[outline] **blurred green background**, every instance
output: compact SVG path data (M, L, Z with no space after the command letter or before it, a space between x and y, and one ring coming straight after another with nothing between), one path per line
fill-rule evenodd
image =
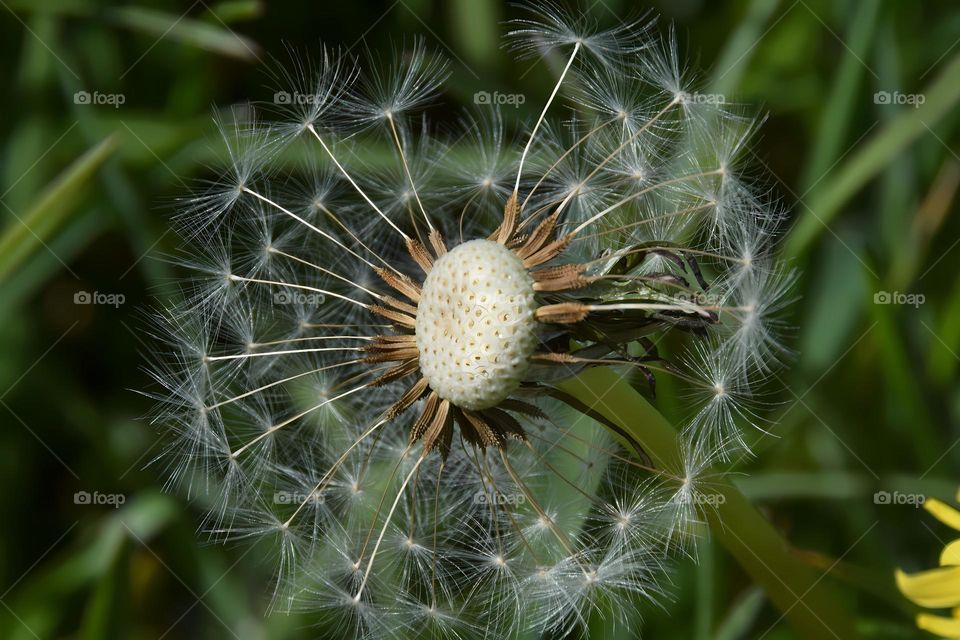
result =
M216 170L219 159L211 142L213 109L246 99L269 100L270 58L284 58L284 43L317 49L319 42L383 50L416 32L451 61L452 76L439 113L451 116L479 90L525 93L517 119L533 116L549 91L553 73L513 61L498 45L512 7L490 0L146 2L112 4L90 0L0 0L0 57L5 96L0 101L0 564L0 638L312 638L310 616L265 616L271 567L254 546L207 546L195 530L200 512L179 496L163 494L160 468L147 465L159 451L158 436L142 418L151 403L134 392L150 384L141 367L148 342L140 315L156 292L178 275L160 257L174 247L167 219L186 186ZM589 9L602 24L651 8L676 24L682 51L707 91L756 106L767 118L749 160L765 188L791 212L783 249L802 274L789 344L798 352L767 408L774 435L754 434L756 456L737 465L738 483L809 564L828 572L865 638L920 638L912 623L913 609L895 593L892 570L931 568L951 533L913 504L919 494L953 500L960 462L960 222L956 214L960 167L960 10L955 1L707 0L597 0ZM794 638L792 631L726 552L706 540L696 564L682 561L672 575L672 599L643 609L647 638ZM669 417L683 409L666 391L658 403Z

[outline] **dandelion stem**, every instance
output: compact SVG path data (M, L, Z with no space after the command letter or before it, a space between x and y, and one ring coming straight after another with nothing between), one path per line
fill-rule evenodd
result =
M355 364L361 361L360 359L352 359L347 361L304 371L300 373L266 384L238 395L205 407L207 411L215 409L261 392L265 390L291 381L311 374L315 374L326 370Z
M264 439L288 425L299 420L309 414L333 402L341 399L363 389L368 387L370 383L365 383L331 398L328 398L317 404L287 419L268 428L262 433L231 453L231 457L235 459L246 450L258 442Z
M354 597L354 601L359 601L372 568L380 546L393 515L411 479L417 471L422 463L426 458L428 452L423 452L405 478L398 490L397 494L385 519L385 521L373 549L360 585Z
M530 491L528 486L519 476L514 469L504 449L500 449L500 456L506 470L515 484L521 491L528 502L570 557L576 560L585 576L589 576L589 568L585 566L574 550L573 546L566 533L558 526L554 520L546 511Z
M421 200L409 166L403 146L399 137L392 113L388 113L387 117L395 143L399 152L403 167L418 205L427 224L432 232L434 228L424 207Z
M274 254L282 256L300 263L329 275L356 288L361 290L375 298L382 299L382 295L371 290L363 286L356 282L349 279L344 276L299 257L279 250L272 247L268 250Z
M374 265L352 250L337 239L289 210L278 203L244 186L242 190L246 193L282 212L343 249L372 268Z
M803 637L856 639L861 637L852 624L850 616L841 609L830 585L822 580L823 576L804 563L802 559L790 551L790 546L734 485L725 479L711 480L711 488L719 494L714 507L704 512L713 533L761 587ZM682 447L674 428L649 402L614 371L608 368L595 368L556 386L589 406L630 433L641 445L659 467L676 472L683 478Z
M383 212L366 194L353 179L332 152L328 146L320 136L312 124L306 127L318 141L327 155L334 163L345 178L354 188L358 193L380 216L385 221L398 233L402 236L405 241L412 239L404 232L392 221Z
M576 42L570 57L566 64L533 129L521 155L516 178L514 190L514 194L518 193L519 189L519 185L525 160L540 126L545 118L546 114L561 86L565 77L581 47L581 42Z
M208 356L204 359L208 362L242 359L269 356L309 353L338 352L343 351L361 352L365 350L360 347L319 347L315 348L311 348L284 350L276 351L253 353L234 354L219 356Z
M368 308L368 305L343 295L324 289L299 284L244 277L231 274L229 277L231 281L254 283L301 289L315 292L334 297L355 304L364 308Z
M718 175L723 173L723 169L718 169L709 171L685 175L658 183L645 188L624 198L602 210L582 223L569 234L573 236L617 208L650 192L658 188L675 184L692 179L714 175Z
M554 161L543 173L531 190L524 199L520 209L524 209L528 201L549 175L563 160L592 135L598 132L611 123L616 121L616 118L611 118L592 128L579 138Z
M388 419L380 419L362 434L349 446L326 472L310 493L307 499L303 500L295 511L284 523L285 528L290 526L296 517L300 514L311 497L323 491L335 473L353 450L371 434L388 422Z
M436 592L438 552L438 541L440 510L441 481L446 462L444 459L441 463L436 476L436 484L434 500L433 550L432 557L430 595L431 593L431 604L435 607L437 603Z

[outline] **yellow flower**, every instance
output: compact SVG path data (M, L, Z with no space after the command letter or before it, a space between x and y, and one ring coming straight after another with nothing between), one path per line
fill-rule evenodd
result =
M940 556L940 567L938 568L909 575L898 568L895 574L897 586L906 597L919 606L931 608L950 608L952 616L946 617L924 613L918 614L916 622L919 628L945 638L960 639L960 538L946 545ZM927 499L924 503L924 508L940 521L960 532L960 512L944 503L934 499ZM960 504L960 491L956 500Z

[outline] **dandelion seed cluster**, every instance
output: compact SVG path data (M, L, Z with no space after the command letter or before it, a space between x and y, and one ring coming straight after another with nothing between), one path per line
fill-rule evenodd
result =
M419 352L419 366L428 385L441 398L456 406L472 410L492 408L515 392L522 382L537 344L534 283L518 257L505 246L494 241L480 239L463 243L437 260L426 279L416 313L416 345Z
M442 88L446 66L418 41L384 67L330 50L278 73L279 89L296 98L271 107L267 122L247 107L219 121L231 162L223 175L185 203L178 219L186 247L180 261L194 273L157 317L157 420L169 434L170 480L210 507L205 527L218 539L271 539L277 552L276 608L318 611L323 626L357 638L507 638L519 633L574 634L596 616L622 621L640 602L657 598L671 557L689 551L704 507L711 465L743 450L758 386L782 356L777 315L787 301L791 278L772 254L779 216L739 171L753 122L728 105L696 99L672 40L637 22L606 30L548 3L536 3L514 22L506 43L522 58L538 57L557 79L538 116L512 136L494 106L464 116L458 131L435 131L428 108ZM659 469L629 432L605 421L584 402L558 389L557 382L595 366L614 367L652 396L656 379L671 375L689 408L682 469ZM386 167L368 152L386 145L393 157Z

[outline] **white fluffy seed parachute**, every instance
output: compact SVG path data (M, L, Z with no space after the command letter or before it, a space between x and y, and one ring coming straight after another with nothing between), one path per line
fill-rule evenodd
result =
M791 277L772 256L778 217L742 176L739 166L753 123L719 101L701 99L681 72L670 37L660 43L651 26L633 22L605 31L548 3L528 5L507 39L520 56L547 56L556 82L514 138L494 105L463 116L461 131L448 138L433 134L428 107L441 89L446 67L419 42L384 68L329 50L282 73L271 121L260 121L249 106L219 121L230 161L222 175L185 203L177 219L186 245L179 261L192 273L156 317L156 422L166 432L170 482L211 506L205 525L216 539L272 539L277 561L276 608L309 608L325 630L356 638L497 638L539 633L574 634L597 616L621 621L639 603L657 598L668 559L698 532L705 473L745 445L744 428L759 426L752 408L760 383L784 355L777 316L789 296ZM658 377L672 376L688 407L684 473L659 469L629 434L556 387L557 382L594 366L615 367L652 397ZM370 154L385 145L392 157L386 165Z

